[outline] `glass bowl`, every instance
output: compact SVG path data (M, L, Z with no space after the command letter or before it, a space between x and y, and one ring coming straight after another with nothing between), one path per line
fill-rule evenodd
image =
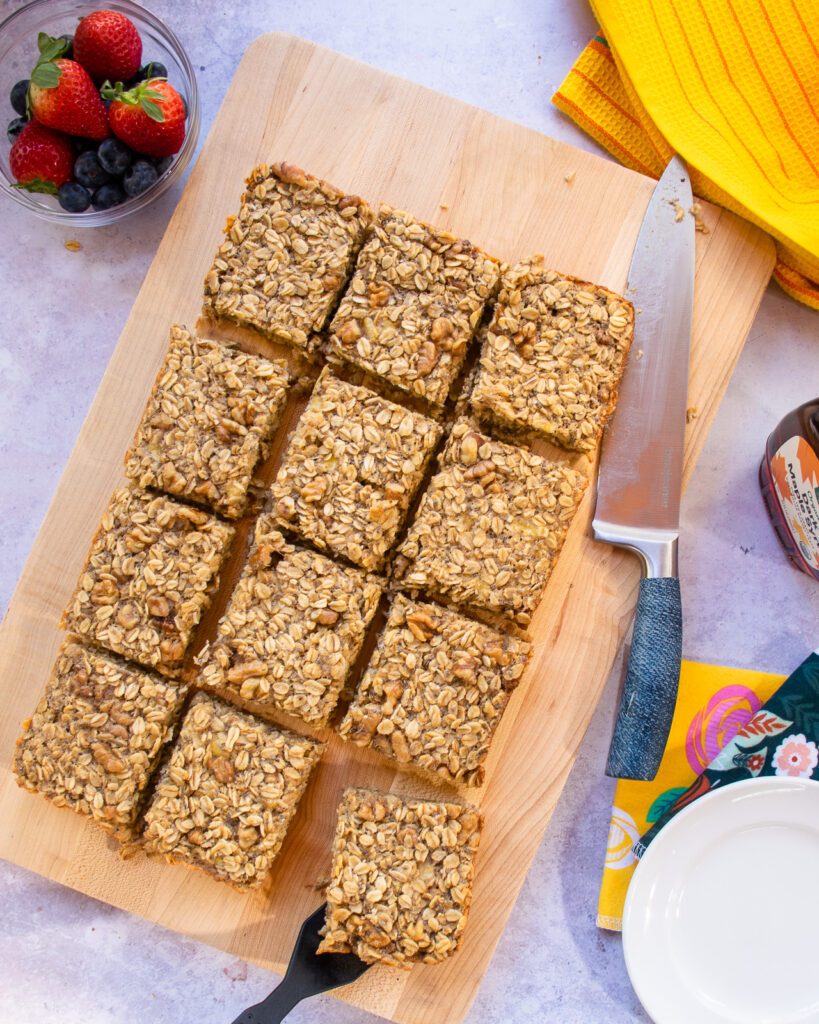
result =
M199 98L193 68L178 38L157 16L131 0L108 0L102 3L91 0L33 0L0 22L0 107L7 115L0 138L0 190L20 205L46 220L75 227L89 227L109 225L143 208L167 191L181 175L193 155L198 139L200 124ZM173 162L153 186L143 193L107 210L73 213L60 209L56 197L14 188L9 166L10 145L5 136L5 124L16 116L7 99L15 81L29 77L37 56L37 35L42 31L54 36L74 32L79 18L97 9L116 10L128 16L136 26L143 41L143 63L156 59L166 65L170 82L185 99L188 111L185 139Z

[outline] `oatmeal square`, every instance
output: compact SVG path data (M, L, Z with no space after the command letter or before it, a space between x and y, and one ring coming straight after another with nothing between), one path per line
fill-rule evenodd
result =
M494 315L483 342L478 375L470 401L475 411L509 430L529 432L570 450L593 452L615 407L633 336L634 311L630 302L602 287L559 274L545 267L541 256L534 257L504 273Z
M322 744L259 720L201 692L191 701L168 761L164 764L145 816L144 840L146 852L164 856L167 861L198 867L242 890L261 885L280 849L312 771L321 756Z
M188 686L166 680L108 654L69 641L62 644L45 691L16 746L14 769L20 786L85 815L123 842L133 839L136 822L150 778L181 709Z
M373 749L397 762L403 768L415 768L453 783L483 784L485 760L496 728L527 663L532 645L436 605L412 601L399 594L392 605L389 618L354 700L338 730L343 738Z
M275 528L271 517L266 515L257 522L254 547L217 630L216 640L204 654L199 682L206 687L228 689L245 699L295 715L314 725L326 725L364 642L366 630L375 612L383 588L363 571L335 563L325 555L288 543Z
M588 482L585 476L559 462L551 462L519 447L491 439L463 420L456 423L440 459L439 470L433 477L401 547L398 570L402 586L440 595L463 607L505 615L523 626L528 624L544 590Z
M370 571L380 568L401 527L431 455L441 435L441 427L430 419L386 400L367 389L341 381L325 368L292 437L272 489L276 519L284 526L323 549L333 552Z
M442 406L462 365L469 344L481 318L485 304L496 288L500 263L469 242L419 221L405 212L382 206L371 236L359 254L355 272L330 326L329 344L331 355L383 378L404 391L428 400L434 406Z
M250 484L257 465L266 457L285 403L289 378L286 363L251 355L218 342L193 337L184 327L173 326L168 352L159 372L132 447L126 458L126 475L142 488L150 487L199 503L231 519L244 513Z
M84 641L89 641L171 676L181 670L196 629L218 586L219 573L234 534L234 528L207 513L163 497L128 487L116 491L95 535L75 592L62 618L61 626Z
M357 196L351 196L289 164L281 163L255 167L247 180L238 215L228 218L223 241L205 281L204 313L248 326L275 340L308 352L315 347L315 335L324 329L337 302L373 216L369 206Z
M480 813L468 805L420 800L406 800L397 796L360 789L346 789L340 806L332 854L331 879L326 892L327 906L324 938L317 952L352 952L365 962L407 967L416 962L437 963L454 954L461 942L471 902L474 862L483 823Z

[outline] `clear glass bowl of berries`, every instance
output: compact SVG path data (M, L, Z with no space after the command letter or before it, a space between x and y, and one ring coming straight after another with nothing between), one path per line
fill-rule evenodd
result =
M74 226L100 226L110 224L146 206L168 190L181 175L194 153L200 128L199 97L192 66L178 38L157 16L131 0L112 0L94 5L93 0L32 0L0 22L0 108L7 102L6 139L0 138L0 190L41 218Z

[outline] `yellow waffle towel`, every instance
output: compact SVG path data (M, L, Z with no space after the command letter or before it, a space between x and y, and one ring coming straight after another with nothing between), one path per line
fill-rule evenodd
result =
M616 790L598 907L597 925L604 929L619 931L628 887L638 861L632 850L634 844L662 814L665 809L693 782L720 751L769 699L786 677L760 672L734 669L683 661L677 703L667 746L656 778L650 782L619 781Z
M778 256L774 279L794 298L819 310L819 28L817 0L591 0L603 32L586 46L552 101L625 165L657 178L674 152L680 153L690 165L694 194L734 211L769 232L776 241Z

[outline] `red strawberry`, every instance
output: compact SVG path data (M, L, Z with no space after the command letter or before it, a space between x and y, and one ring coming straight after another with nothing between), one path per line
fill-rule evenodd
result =
M73 49L74 59L82 65L96 82L100 83L107 79L114 81L125 81L133 77L139 69L142 55L142 41L133 22L123 14L109 10L98 10L82 18L74 34Z
M40 59L32 72L29 90L29 104L32 115L43 124L71 135L103 140L109 133L105 108L89 75L79 63L61 57L67 46L66 40L52 39L41 32L38 42L40 49Z
M28 191L56 194L59 187L71 179L74 158L72 145L66 137L34 121L27 124L13 144L9 154L9 163L11 172L20 187Z
M155 157L173 156L181 147L185 136L185 109L181 96L166 80L155 78L139 84L132 89L124 91L119 83L115 86L106 85L102 91L104 97L112 100L109 112L110 127L114 134L136 152Z

